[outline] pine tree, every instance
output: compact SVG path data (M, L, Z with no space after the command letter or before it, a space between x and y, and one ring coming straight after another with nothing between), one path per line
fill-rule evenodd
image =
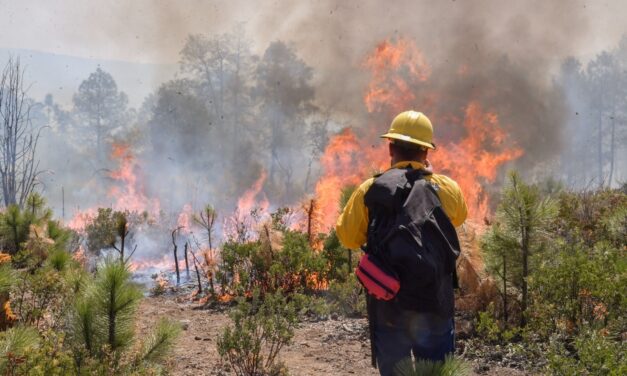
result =
M526 325L525 313L528 305L528 279L534 259L540 254L546 243L547 234L543 229L557 213L557 207L553 199L549 197L542 197L539 189L535 186L525 184L516 172L509 173L507 185L504 189L501 202L497 210L494 224L482 239L482 247L485 254L486 266L501 282L504 307L504 317L507 321L507 297L508 283L521 292L521 307L522 315L520 319L520 326Z
M143 295L140 288L130 281L131 274L126 264L109 257L104 261L93 280L87 282L75 303L73 321L74 328L73 337L76 349L75 354L76 366L80 370L89 359L97 361L115 372L122 374L141 368L144 364L160 362L172 346L180 330L179 325L167 320L161 320L153 331L141 344L140 350L132 355L129 362L121 362L123 353L133 347L135 336L135 316L138 305Z

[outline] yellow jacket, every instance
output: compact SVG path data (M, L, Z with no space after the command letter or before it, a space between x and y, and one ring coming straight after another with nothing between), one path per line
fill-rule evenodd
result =
M370 178L357 187L347 203L342 213L337 221L336 228L337 235L341 243L346 247L352 249L358 248L365 243L367 238L368 216L368 211L364 201L364 196L374 181L374 178ZM460 226L465 220L467 216L467 207L460 188L455 181L444 175L433 174L425 177L429 182L436 184L439 188L437 192L441 202L443 209L455 227ZM403 161L395 164L390 168L399 168L411 165L413 169L426 168L422 163L413 161Z

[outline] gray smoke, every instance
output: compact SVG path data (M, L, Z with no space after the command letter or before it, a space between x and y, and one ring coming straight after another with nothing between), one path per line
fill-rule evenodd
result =
M142 166L138 172L147 196L160 199L163 211L175 216L187 202L197 209L210 202L224 214L233 211L238 199L263 173L267 175L263 192L273 206L292 205L312 191L320 170L317 160L330 133L348 125L366 131L361 134L377 134L388 126L392 113L368 113L362 99L371 76L362 62L383 40L410 39L421 50L432 71L428 81L410 83L417 100L411 106L443 120L434 124L440 140L453 141L464 136L464 130L444 119L462 118L464 109L471 99L498 115L513 144L526 152L514 165L530 176L543 168L545 176L556 169L564 149L572 145L563 132L571 120L573 102L567 88L553 83L566 56L576 56L588 61L601 50L617 44L625 26L619 21L627 6L620 1L597 4L569 0L509 2L495 0L475 1L414 1L376 2L327 0L314 2L281 1L165 2L150 6L136 2L117 4L109 17L105 17L98 36L115 45L116 40L140 56L179 62L179 70L129 115L133 119L113 130L109 141L126 141ZM85 125L69 121L66 128L55 128L52 136L42 140L42 155L48 169L57 171L45 188L58 214L60 207L59 186L65 186L67 208L110 204L106 192L114 184L107 172L116 167L116 160L99 164L81 142L64 137ZM157 30L134 37L124 27L131 19L138 29ZM439 93L437 101L427 101L431 93ZM459 75L462 66L468 73Z

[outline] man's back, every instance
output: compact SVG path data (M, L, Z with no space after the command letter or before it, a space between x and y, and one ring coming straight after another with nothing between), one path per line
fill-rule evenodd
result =
M338 237L344 246L353 249L357 249L366 243L368 223L369 219L368 214L368 210L365 204L364 198L367 192L374 182L374 178L370 178L357 187L337 221L336 230ZM431 174L424 178L436 186L438 196L441 202L444 211L455 227L459 226L465 221L467 214L467 207L460 188L456 182L445 175ZM393 165L392 168L403 168L409 166L415 169L421 169L425 167L422 163L414 161L403 161Z
M447 272L429 273L418 264L412 269L412 261L416 254L411 245L399 239L400 243L390 244L385 250L388 264L396 269L401 288L396 298L390 302L369 298L368 308L373 348L373 360L375 356L382 375L392 375L398 363L413 353L415 357L439 361L454 351L453 299L454 257ZM384 176L408 176L416 170L424 170L424 164L413 161L396 163L375 182L374 178L368 179L355 190L337 222L337 236L346 247L355 248L362 246L368 238L370 243L378 242L381 236L373 228L383 210L374 205L372 197L381 187L383 192L396 186L394 181L388 182L389 186L379 186ZM447 236L459 247L454 227L462 224L466 218L467 208L460 189L456 182L443 175L427 173L419 175L434 188L438 197L430 200L422 195L435 196L432 189L415 190L415 182L403 205L405 210L419 209L415 216L407 216L420 220L425 208L429 210L441 205L440 220L445 230L441 231L435 219L431 218L435 225L425 230L428 237L432 235L443 239L442 244L447 244ZM412 200L423 200L431 201L427 206L412 205ZM395 205L389 202L385 198L379 202L384 206ZM403 174L398 169L407 170ZM389 232L385 228L381 233Z

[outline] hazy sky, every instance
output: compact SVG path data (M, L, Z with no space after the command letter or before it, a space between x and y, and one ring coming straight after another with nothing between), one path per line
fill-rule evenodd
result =
M186 38L191 33L213 34L230 32L239 24L243 25L255 53L263 53L269 42L279 39L292 43L301 57L315 69L314 81L324 97L333 102L354 97L364 78L355 73L365 56L382 40L399 35L412 38L426 52L429 63L437 64L447 61L454 55L464 58L475 52L471 49L463 56L450 47L461 40L461 47L469 45L493 51L493 56L505 55L531 67L542 67L541 79L547 80L565 56L573 55L586 60L602 50L614 47L627 30L627 1L543 0L442 0L405 0L383 1L355 0L83 0L0 0L0 48L31 50L90 59L79 67L60 59L50 59L49 67L44 67L40 60L27 62L34 83L33 94L38 97L50 91L62 102L68 103L81 80L99 64L112 73L122 89L129 93L133 105L137 105L161 83L171 78ZM109 67L115 60L136 64L133 69ZM337 80L342 80L346 90L337 92Z
M420 23L420 19L434 12L437 20L446 24L449 10L457 6L455 0L434 2L432 8L429 1L413 1L409 7L395 1L363 1L341 0L337 1L241 0L216 1L212 0L126 0L91 1L85 0L0 0L0 47L29 49L90 58L120 60L147 63L172 63L178 60L177 55L188 33L209 33L229 31L237 22L244 22L250 34L261 45L278 38L323 46L319 32L332 25L347 37L365 33L380 34L372 26L373 16L381 19L380 29L401 32L407 22ZM586 34L579 45L581 54L591 53L615 44L627 25L626 1L585 1L558 1L571 7L582 9L588 24ZM544 10L536 6L534 1L512 1L513 12L525 12L531 21L548 22L533 12ZM490 1L472 1L480 9L485 2L485 14L490 12ZM359 30L358 26L362 17L369 30ZM568 9L564 9L563 17L569 17ZM346 24L350 27L341 31L341 24ZM495 18L495 25L503 22ZM458 5L465 0L457 0Z

